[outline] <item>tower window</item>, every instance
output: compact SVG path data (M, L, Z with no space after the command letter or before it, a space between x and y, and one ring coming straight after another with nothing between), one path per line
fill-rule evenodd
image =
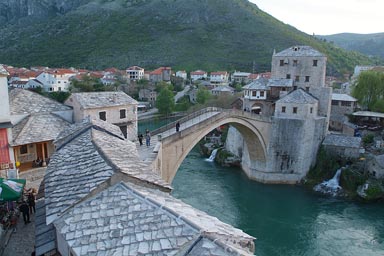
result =
M295 76L295 81L298 82L299 82L300 78L299 80L300 77L299 76Z
M297 66L298 62L298 60L293 60L293 66Z
M284 66L284 60L280 60L280 66Z
M282 113L285 113L286 111L286 107L284 106L282 106Z
M309 82L310 76L305 76L305 82Z
M106 112L104 111L100 112L99 113L99 118L102 120L106 121Z
M286 74L286 79L290 79L291 77L291 75L290 74Z
M313 66L317 66L318 62L318 60L313 60Z
M297 107L293 107L293 113L296 114L297 112Z

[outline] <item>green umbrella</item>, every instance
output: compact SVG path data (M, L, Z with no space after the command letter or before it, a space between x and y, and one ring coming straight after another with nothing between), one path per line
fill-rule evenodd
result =
M0 201L16 201L21 197L26 181L25 179L6 179L0 178Z

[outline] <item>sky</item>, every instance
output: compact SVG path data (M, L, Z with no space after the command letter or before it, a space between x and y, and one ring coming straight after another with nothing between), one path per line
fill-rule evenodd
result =
M384 0L249 0L254 3L262 10L273 16L279 20L296 28L308 34L326 35L349 32L363 34L384 32Z

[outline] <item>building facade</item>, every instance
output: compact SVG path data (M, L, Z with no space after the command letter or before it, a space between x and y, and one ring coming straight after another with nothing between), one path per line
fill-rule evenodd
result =
M113 92L100 92L78 93L73 93L65 102L66 105L73 107L74 115L74 121L79 122L87 117L94 119L102 120L118 126L126 139L134 141L137 137L137 101L133 99L123 92L119 91Z

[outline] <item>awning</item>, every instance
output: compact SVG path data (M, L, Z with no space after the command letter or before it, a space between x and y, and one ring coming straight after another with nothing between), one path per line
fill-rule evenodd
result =
M26 183L26 179L6 179L0 178L0 201L15 201L19 200L23 192L24 187Z

